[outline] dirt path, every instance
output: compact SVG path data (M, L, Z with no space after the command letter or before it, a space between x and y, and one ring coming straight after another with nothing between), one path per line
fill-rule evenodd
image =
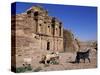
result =
M90 54L91 63L88 62L88 60L86 60L86 63L83 63L82 59L81 61L82 62L78 64L76 63L70 63L76 60L75 59L76 54L75 53L71 53L65 52L67 53L60 53L60 60L59 64L52 64L46 65L38 63L38 61L41 59L37 58L37 61L33 61L36 63L33 65L33 71L37 72L40 71L52 71L61 70L65 70L78 69L82 69L95 68L97 67L97 60L96 53L95 53L91 55Z

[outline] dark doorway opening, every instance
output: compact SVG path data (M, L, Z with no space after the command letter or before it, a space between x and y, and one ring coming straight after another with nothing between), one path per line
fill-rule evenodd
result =
M34 16L38 16L38 12L36 12L35 11Z
M50 42L47 42L47 50L50 50Z

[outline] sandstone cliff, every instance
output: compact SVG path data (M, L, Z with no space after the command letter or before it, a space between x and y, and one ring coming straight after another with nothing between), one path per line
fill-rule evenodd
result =
M72 52L77 51L80 49L79 39L78 41L76 38L75 39L73 33L70 31L66 29L64 29L63 32L64 45L64 51Z

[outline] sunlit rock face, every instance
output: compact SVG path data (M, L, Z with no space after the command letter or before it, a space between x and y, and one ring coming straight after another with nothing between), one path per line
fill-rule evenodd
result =
M35 58L34 54L39 52L44 53L50 51L56 51L60 52L64 51L63 46L63 26L61 21L54 17L50 16L49 15L48 11L44 9L40 6L34 6L30 8L25 12L20 14L12 15L12 29L11 27L12 32L12 56L16 57L16 63L19 63L15 66L21 66L22 62L24 62L26 61L22 58L26 58L32 60ZM14 56L13 54L14 52L15 54ZM30 61L31 63L33 62L31 61Z

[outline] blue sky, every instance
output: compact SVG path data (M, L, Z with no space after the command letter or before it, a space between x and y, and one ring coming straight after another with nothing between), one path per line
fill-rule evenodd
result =
M17 2L16 5L16 14L19 14L24 12L29 8L35 5L39 5L46 9L47 10L48 10L50 16L54 16L60 20L62 21L64 28L70 30L74 33L75 37L76 37L83 41L92 40L97 40L97 8L95 7L79 6L67 5L58 5L52 4L54 5L48 4L33 3L29 3Z

